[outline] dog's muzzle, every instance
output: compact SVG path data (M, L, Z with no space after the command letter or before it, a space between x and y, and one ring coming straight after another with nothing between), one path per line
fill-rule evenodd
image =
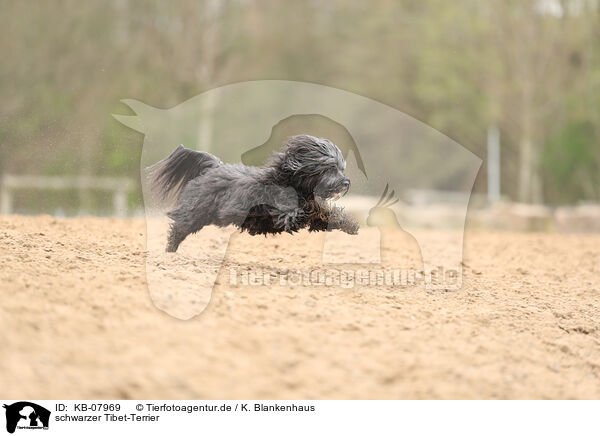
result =
M332 200L336 200L340 198L346 194L349 190L351 184L349 178L337 179L334 183L333 183L328 186L322 186L315 190L315 194L319 197L323 199Z
M344 196L349 190L351 185L350 180L346 178L340 183L340 187L334 191L330 197L332 200L336 200Z
M346 178L342 181L341 187L342 185L342 189L340 191L341 196L345 195L349 190L351 185L350 179Z

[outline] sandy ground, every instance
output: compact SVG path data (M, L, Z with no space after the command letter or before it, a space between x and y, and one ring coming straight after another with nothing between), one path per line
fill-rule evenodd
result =
M223 272L204 313L188 321L178 320L157 309L150 300L146 278L146 227L143 219L127 220L89 218L67 219L9 216L0 218L0 327L0 383L3 397L12 399L45 398L433 398L600 398L600 235L515 234L466 231L464 251L464 283L461 291L428 290L418 287L363 286L351 289L297 286L233 286ZM263 264L292 265L303 268L320 267L319 235L305 234L267 238L237 235L231 243L226 265L248 271ZM193 274L196 259L184 250L152 265ZM416 261L401 231L385 247L385 256ZM363 255L362 244L344 247L344 253ZM197 236L183 243L190 247L199 241Z

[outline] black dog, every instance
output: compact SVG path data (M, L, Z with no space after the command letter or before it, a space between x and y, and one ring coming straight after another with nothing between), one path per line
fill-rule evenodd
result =
M340 197L348 191L351 182L343 174L346 164L341 152L331 141L306 135L290 137L281 151L273 154L268 165L261 167L252 167L241 164L224 164L217 158L209 153L187 149L180 145L171 155L149 168L151 176L151 187L165 199L177 194L176 207L167 214L172 220L166 251L174 252L187 235L199 231L202 227L212 224L222 227L233 225L252 234L277 234L285 231L291 233L307 227L311 231L328 231L339 229L350 234L358 234L358 223L340 208L328 206L325 200Z

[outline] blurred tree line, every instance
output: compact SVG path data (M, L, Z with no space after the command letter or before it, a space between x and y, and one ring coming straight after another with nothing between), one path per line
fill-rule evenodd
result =
M341 1L209 0L145 1L123 0L78 2L71 0L41 2L0 0L0 92L0 172L15 174L126 175L138 179L142 136L116 122L109 114L129 112L118 100L131 97L160 108L168 108L211 88L245 80L280 79L306 81L344 89L383 102L430 125L485 159L487 130L491 125L500 129L502 148L502 192L512 199L525 202L560 204L600 200L600 9L599 0L415 0ZM48 193L33 193L20 199L22 208L48 200ZM103 199L80 192L80 206L93 211ZM485 167L481 169L475 190L485 191ZM70 201L72 194L63 194L61 201Z

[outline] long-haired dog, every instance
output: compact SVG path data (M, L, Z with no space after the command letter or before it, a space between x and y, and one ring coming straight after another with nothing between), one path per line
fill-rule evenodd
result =
M224 164L216 157L206 152L190 150L180 145L166 158L149 168L152 188L164 199L176 196L176 206L166 214L172 219L166 250L173 253L187 236L211 224L222 227L234 225L251 234L277 234L283 232L293 233L303 228L313 231L328 231L339 229L350 234L358 234L358 223L341 208L329 205L326 200L339 198L347 192L351 182L344 174L346 163L338 147L329 140L306 135L290 137L280 152L275 152L266 166L254 167L238 164Z

